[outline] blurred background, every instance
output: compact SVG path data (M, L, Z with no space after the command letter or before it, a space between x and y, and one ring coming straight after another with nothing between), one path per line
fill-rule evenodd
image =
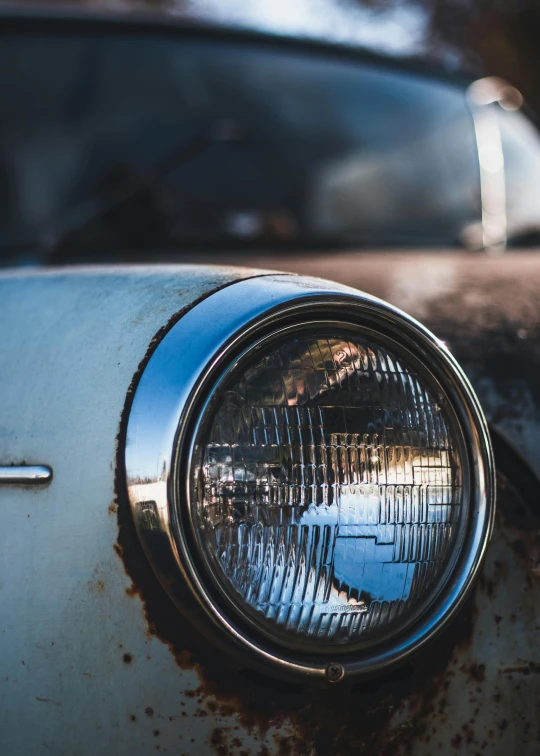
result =
M221 250L312 250L421 247L500 251L508 246L537 247L540 239L540 137L536 114L540 112L539 67L540 6L507 0L263 0L91 0L60 3L0 3L18 18L3 18L0 52L0 95L5 113L0 123L0 247L3 263L57 263L88 260L155 260ZM281 38L270 41L236 32L268 32ZM34 17L27 24L20 15L23 8L33 9ZM233 34L204 32L209 25ZM94 13L102 18L99 26L88 23ZM188 33L194 21L204 31ZM107 16L116 18L112 26L102 22Z
M104 0L84 5L119 9L134 8L186 16L232 25L266 30L299 37L308 36L361 46L382 53L398 57L413 57L442 66L448 70L466 70L472 74L501 76L518 88L533 109L540 112L540 90L538 83L540 72L540 4L535 0L293 0L149 0L145 2L125 0Z

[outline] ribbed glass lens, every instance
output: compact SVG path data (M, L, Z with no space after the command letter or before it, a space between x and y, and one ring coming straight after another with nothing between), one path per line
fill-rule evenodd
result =
M462 487L462 460L455 436L455 421L438 384L413 368L406 349L383 347L357 329L319 327L275 340L231 372L213 397L200 424L191 466L191 503L197 538L213 577L239 610L267 633L283 638L283 634L321 646L367 642L398 630L432 598L446 575L467 510Z

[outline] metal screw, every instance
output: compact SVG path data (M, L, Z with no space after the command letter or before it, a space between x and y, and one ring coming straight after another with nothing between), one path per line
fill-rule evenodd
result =
M326 675L328 680L333 683L337 682L343 678L344 674L344 670L342 666L336 663L332 663L328 665L326 671Z

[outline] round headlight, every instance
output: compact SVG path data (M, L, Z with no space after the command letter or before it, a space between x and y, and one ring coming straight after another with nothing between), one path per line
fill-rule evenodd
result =
M470 586L486 544L493 515L493 466L485 422L467 381L447 351L420 325L378 300L321 282L277 276L245 281L213 295L191 311L163 339L142 376L129 420L127 460L129 493L137 527L158 574L181 608L226 644L284 672L321 675L338 656L340 676L380 668L417 648L452 616ZM134 426L139 440L131 444L129 430Z
M341 644L370 643L401 629L436 596L451 570L470 506L462 482L464 455L459 424L442 388L404 348L362 328L320 323L269 338L246 353L214 390L202 416L190 465L192 521L208 573L232 604L269 636L303 642L316 649Z

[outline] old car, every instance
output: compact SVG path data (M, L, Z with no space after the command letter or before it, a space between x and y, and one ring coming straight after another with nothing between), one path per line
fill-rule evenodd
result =
M498 78L475 79L342 46L155 17L10 8L0 15L0 517L0 754L189 754L537 754L539 746L540 440L540 258L533 246L540 227L540 138L518 91Z

